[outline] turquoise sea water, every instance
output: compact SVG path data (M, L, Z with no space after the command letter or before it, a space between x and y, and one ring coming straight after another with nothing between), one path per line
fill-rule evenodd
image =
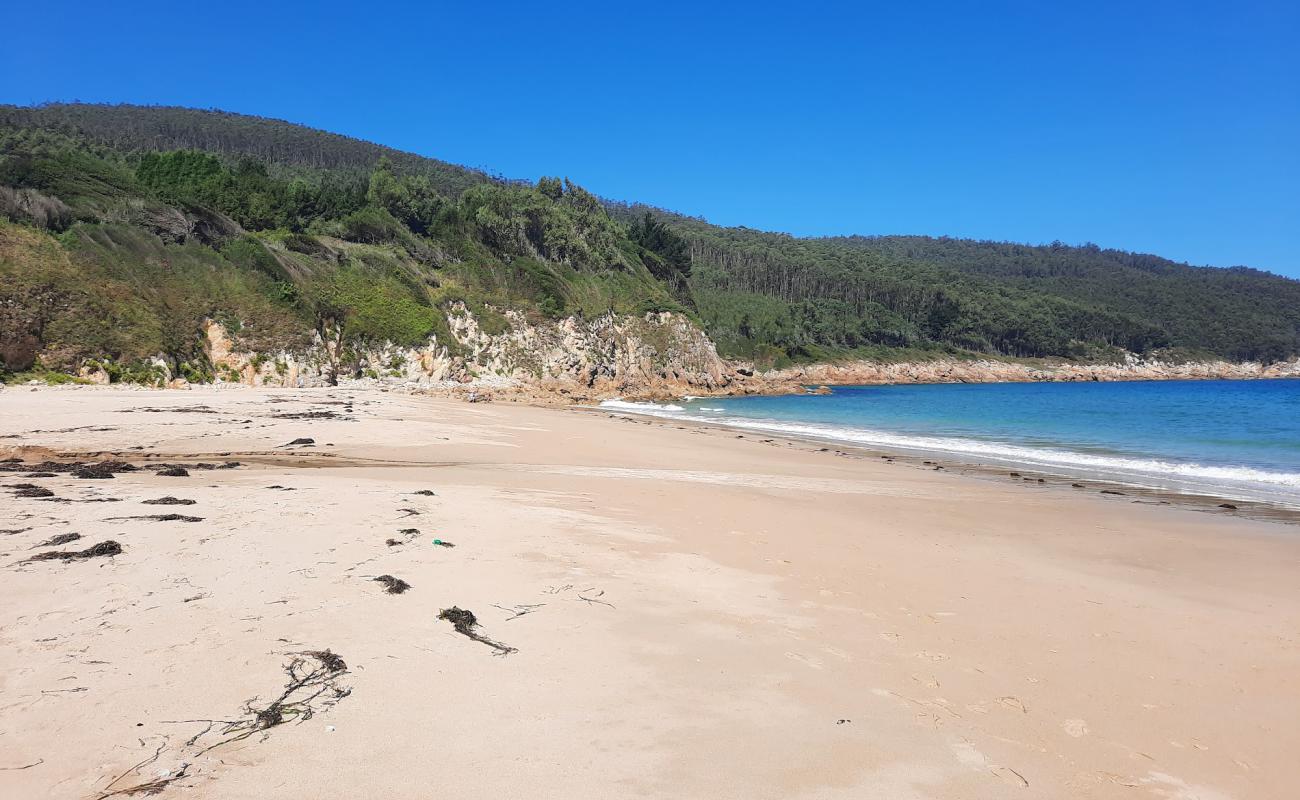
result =
M694 399L666 405L606 403L609 408L712 422L747 429L892 450L922 452L972 463L1021 466L1064 475L1112 480L1131 484L1300 506L1300 380L1258 380L1254 381L1176 381L1105 383L978 384L836 387L832 395Z

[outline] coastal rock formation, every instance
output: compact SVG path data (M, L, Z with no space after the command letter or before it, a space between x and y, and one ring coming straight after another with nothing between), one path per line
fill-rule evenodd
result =
M826 393L828 385L1232 379L1300 377L1300 360L1270 364L1217 361L1176 362L1130 357L1115 363L1026 362L947 359L897 363L864 361L815 364L759 372L752 365L722 360L710 338L688 318L667 311L636 317L607 314L595 319L567 318L536 323L518 311L504 311L505 328L490 332L463 303L447 308L448 338L431 337L420 347L399 347L385 342L360 352L342 352L321 336L301 351L254 352L244 348L221 323L209 319L203 326L204 350L216 383L290 388L346 384L455 395L481 402L496 398L548 403L592 402L615 397L660 401L690 395ZM172 375L164 359L151 362L167 387L188 388L185 377ZM83 367L80 378L88 382L108 384L108 376L99 365Z
M240 350L223 325L210 319L204 326L204 349L218 382L263 386L295 387L328 385L334 375L340 382L386 384L415 389L472 390L482 400L484 391L498 390L537 399L549 397L591 400L631 393L641 397L673 397L689 393L725 393L736 377L707 336L687 318L670 312L648 313L640 318L608 314L588 321L574 317L537 324L515 311L505 311L506 330L489 333L463 304L454 304L446 314L452 340L440 342L436 336L417 349L384 344L358 353L337 353L320 337L306 352L254 353Z
M1242 379L1300 377L1300 360L1271 364L1218 361L1174 362L1141 359L1131 356L1123 362L1095 364L1056 363L1046 362L1038 364L987 360L970 361L945 359L923 362L886 363L863 361L832 364L816 364L763 373L760 377L775 389L791 385L851 384L860 385L883 384L1030 382L1130 381L1141 380Z

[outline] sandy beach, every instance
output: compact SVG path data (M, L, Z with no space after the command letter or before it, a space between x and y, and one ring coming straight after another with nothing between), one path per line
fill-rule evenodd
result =
M0 479L0 798L77 798L140 795L205 798L1007 798L1274 799L1300 797L1300 526L1092 491L937 471L925 465L589 411L471 403L373 391L210 389L175 391L5 388L0 394L0 458L24 458ZM123 462L107 480L34 467L42 461ZM28 560L42 552L84 552L111 540L120 554ZM451 608L472 611L477 625L438 617Z

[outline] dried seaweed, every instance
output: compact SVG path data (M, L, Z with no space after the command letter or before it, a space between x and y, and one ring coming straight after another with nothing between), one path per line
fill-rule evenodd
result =
M470 639L481 643L493 648L495 655L505 656L511 653L517 652L517 648L509 646L491 639L477 632L478 622L474 614L468 610L453 606L452 608L440 610L438 618L452 623L456 631Z
M107 540L81 551L47 551L30 557L25 561L35 561L58 560L68 561L75 560L83 560L95 557L109 557L118 555L122 553L122 546L114 540Z
M60 546L80 539L82 534L74 533L65 533L56 535L47 540L32 547L31 549L38 547L51 547Z
M73 477L84 479L110 479L114 477L115 473L137 471L137 466L121 461L105 461L80 466L72 471Z
M54 492L46 488L33 486L28 488L21 488L14 492L15 497L24 498L46 498L54 496Z
M142 501L142 504L155 505L194 505L197 501L190 499L183 499L172 496L165 496L155 499Z
M385 585L387 593L394 594L401 594L412 588L410 584L403 580L390 575L385 574L372 579Z
M106 518L105 521L118 521L139 520L158 521L162 522L171 521L179 521L191 523L203 521L204 518L173 513L168 513L164 514L124 516L118 517Z
M184 759L177 771L161 778L114 790L114 786L133 773L138 775L142 768L157 761L166 747L160 745L153 754L116 777L95 800L118 796L153 795L160 793L171 783L184 777L194 761L212 750L265 732L291 721L302 722L331 707L350 694L352 689L339 685L339 679L347 673L347 665L341 657L327 650L297 652L283 668L289 679L280 695L266 706L260 706L255 698L245 703L243 716L234 720L203 719L168 721L172 724L206 723L205 727L186 741L176 754L178 760ZM201 744L201 740L214 732L220 739L210 744Z

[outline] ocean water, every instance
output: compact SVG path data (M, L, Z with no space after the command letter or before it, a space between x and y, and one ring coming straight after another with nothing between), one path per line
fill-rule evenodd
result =
M831 395L688 399L675 404L652 405L607 401L606 408L727 425L737 428L896 451L928 454L967 463L1020 467L1071 477L1093 478L1175 491L1300 506L1300 379L1244 381L1171 381L1088 383L979 384L836 387Z

